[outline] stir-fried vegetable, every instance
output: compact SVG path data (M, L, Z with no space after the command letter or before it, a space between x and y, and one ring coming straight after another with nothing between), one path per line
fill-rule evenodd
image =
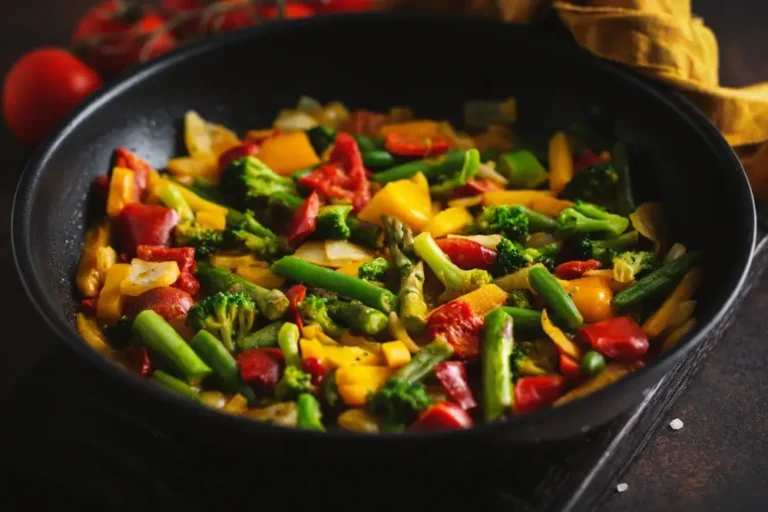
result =
M325 106L304 96L295 109L283 110L272 125L240 135L190 112L185 117L185 154L173 159L160 173L124 148L118 148L111 174L99 177L105 214L85 235L75 280L83 304L75 322L84 341L111 360L161 388L206 407L257 421L320 432L336 429L362 433L464 429L558 406L601 389L680 343L696 329L696 294L704 281L703 254L672 239L660 203L636 203L629 172L639 172L624 141L596 140L576 122L551 135L547 151L515 140L510 125L517 117L516 102L472 102L467 108L467 133L445 121L419 118L407 107L384 113L361 110L350 113L338 101Z

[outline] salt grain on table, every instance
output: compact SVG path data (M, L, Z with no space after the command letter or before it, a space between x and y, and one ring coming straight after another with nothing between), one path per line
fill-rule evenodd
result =
M676 431L681 429L683 427L684 423L678 418L677 418L672 421L671 421L669 425L672 429Z
M628 488L628 484L624 483L619 483L616 488L619 493L621 493L627 490Z

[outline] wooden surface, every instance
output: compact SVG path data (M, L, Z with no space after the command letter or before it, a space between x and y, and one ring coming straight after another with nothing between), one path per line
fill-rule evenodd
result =
M763 313L768 307L768 277L764 277L747 301L721 345L711 354L689 388L673 407L638 459L625 475L617 476L617 480L629 484L627 492L612 494L599 509L608 511L633 510L764 510L768 501L768 428L768 346L764 341L768 320ZM5 315L28 328L24 335L0 341L10 348L0 360L0 394L33 363L50 351L54 343L43 329L25 298L13 267L8 234L10 205L18 176L29 151L17 146L4 128L0 134L0 152L3 156L3 173L0 179L0 204L3 220L0 224L0 265L5 291L14 305ZM721 49L721 73L725 84L737 86L768 78L768 47L759 24L768 18L768 3L742 0L727 3L716 0L694 0L694 8L717 32ZM6 7L6 15L0 19L0 69L4 73L19 54L35 46L61 43L67 40L77 17L92 0L25 0ZM675 433L666 426L674 418L681 418L686 425Z

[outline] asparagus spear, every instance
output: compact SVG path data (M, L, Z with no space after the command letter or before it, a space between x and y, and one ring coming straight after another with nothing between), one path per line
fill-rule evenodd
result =
M454 351L453 347L446 341L440 338L437 338L422 348L419 352L414 355L410 361L401 367L389 379L399 380L408 383L412 383L420 381L440 363L447 360L453 355Z
M426 326L427 307L423 295L423 285L425 277L423 264L420 260L415 266L400 247L406 247L413 255L413 235L411 229L396 218L384 215L382 218L390 251L390 256L400 275L400 289L398 295L400 306L399 316L407 331L412 334L420 334Z
M438 157L408 162L391 168L382 172L374 173L372 179L380 183L386 183L397 180L409 178L420 172L424 173L427 178L431 181L440 176L460 171L465 163L467 151L461 150L457 151L452 151Z
M510 363L514 342L513 333L513 320L503 309L499 308L490 313L485 319L481 360L481 364L483 387L483 410L485 422L491 422L503 417L504 413L512 404L512 378Z
M278 347L278 334L284 322L280 321L275 321L250 334L240 342L238 344L238 348L242 351L255 348Z
M387 316L378 310L368 307L357 301L346 302L338 300L328 300L327 307L330 317L356 330L368 335L375 335L381 332L387 327L389 320Z

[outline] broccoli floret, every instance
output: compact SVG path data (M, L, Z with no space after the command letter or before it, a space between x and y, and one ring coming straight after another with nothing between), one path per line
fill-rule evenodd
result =
M203 329L208 331L217 336L230 352L234 351L236 342L241 343L250 332L253 326L256 314L256 306L253 300L243 293L233 293L219 292L205 298L190 308L187 319L187 324L191 327L198 330Z
M582 236L572 240L571 248L572 254L571 260L586 260L593 259L601 262L605 264L611 261L614 256L620 252L628 249L637 244L639 240L638 231L631 231L615 238L604 240L595 240L591 237L587 235Z
M479 234L500 234L512 240L521 240L528 235L530 225L529 218L522 209L512 206L490 206L483 209L483 210L476 220L475 229Z
M414 239L414 249L417 254L430 268L445 287L444 291L439 298L440 302L445 302L476 289L491 282L491 275L484 270L480 269L463 270L454 264L447 255L443 252L429 233L423 232Z
M210 256L224 244L224 232L203 226L193 221L181 223L177 225L174 231L176 244L180 246L191 247L195 248L195 256L199 258L206 258Z
M557 243L552 243L538 248L529 248L525 249L526 254L531 260L533 264L543 264L548 270L553 271L555 267L556 259L559 251L559 247Z
M256 157L250 156L232 162L222 172L220 178L220 186L222 191L233 198L237 202L242 205L246 205L254 201L265 200L276 193L283 193L296 194L296 187L291 177L284 177L275 173Z
M573 207L564 209L557 218L558 227L555 233L560 236L567 236L577 234L596 233L604 233L614 237L620 235L629 227L630 221L626 218L609 212L605 209L594 204L577 201Z
M393 378L387 381L383 386L368 398L368 407L370 412L381 420L383 426L389 430L396 430L401 429L414 421L419 412L429 407L432 402L422 384L418 382L409 383Z
M282 239L276 238L259 236L243 229L229 229L224 234L224 244L228 247L239 249L245 248L261 259L271 259L281 254L284 248Z
M349 225L347 223L347 217L352 209L352 205L328 205L320 208L317 217L315 234L321 238L343 240L349 239L351 232Z
M276 385L275 390L276 398L281 401L297 399L302 393L312 393L314 390L311 381L311 375L294 366L287 366L280 381Z
M298 305L300 313L304 321L308 323L317 323L323 329L324 333L332 337L337 338L343 334L344 329L335 323L330 317L327 308L327 299L319 297L315 295L307 295L303 301Z
M116 323L104 325L103 330L112 347L118 349L127 347L131 342L133 336L132 329L132 319L127 316L123 315Z
M586 168L576 173L572 179L566 186L562 195L565 198L573 200L580 200L610 207L614 205L617 195L617 185L620 177L610 163L597 163Z
M525 341L515 344L512 357L513 365L513 370L515 377L524 376L537 376L550 374L555 372L557 368L559 358L557 350L552 342L546 338L541 340Z
M555 243L544 246L540 248L525 248L519 243L502 238L496 248L497 254L496 261L494 265L494 273L497 275L504 275L513 273L525 267L537 264L543 264L548 270L553 270L555 265L555 257L558 251L558 245Z
M614 271L618 281L624 283L629 282L650 271L657 269L661 264L655 253L643 251L627 251L614 256L612 260Z
M239 229L260 237L273 238L277 238L274 232L261 224L256 218L255 213L251 210L247 210L242 213L232 209L229 209L227 217L227 225L232 228Z
M386 277L391 268L391 266L388 260L382 257L378 257L371 261L365 263L361 265L358 271L358 276L362 279L373 281L383 281Z
M508 294L507 300L506 302L507 306L519 308L524 309L533 309L532 304L532 295L530 291L526 290L511 290Z

